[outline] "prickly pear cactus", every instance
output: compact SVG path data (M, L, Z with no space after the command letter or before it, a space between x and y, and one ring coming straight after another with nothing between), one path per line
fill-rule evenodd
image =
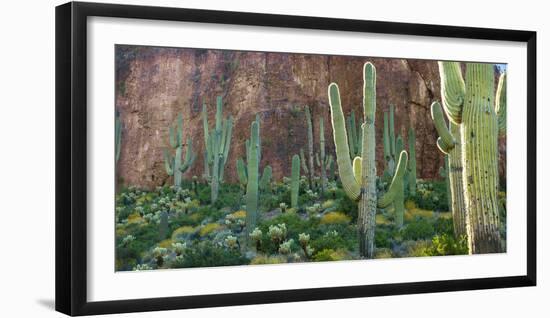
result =
M465 80L463 79L459 63L453 62L439 62L443 103L445 111L452 122L460 126L462 149L463 178L464 186L466 209L468 217L468 237L470 253L499 253L505 250L500 235L499 227L500 225L498 203L498 151L499 117L505 118L506 107L502 103L504 88L498 90L499 95L495 97L494 70L492 64L478 63L467 63ZM505 86L505 76L502 80Z
M358 213L359 251L362 257L372 258L374 254L374 248L375 218L377 206L384 205L388 202L394 202L399 199L396 195L399 185L403 188L402 178L407 166L407 153L404 151L400 153L398 167L388 191L378 199L376 184L376 173L375 150L376 143L375 136L376 86L376 70L373 64L366 62L363 68L364 89L363 94L363 110L361 142L362 146L360 158L355 158L353 166L351 162L348 135L346 131L346 124L341 105L339 89L337 83L331 83L328 88L329 101L331 112L331 120L336 151L338 169L344 190L349 198L358 202Z

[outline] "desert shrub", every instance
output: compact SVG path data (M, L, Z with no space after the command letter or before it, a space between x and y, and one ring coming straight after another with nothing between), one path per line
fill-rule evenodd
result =
M396 237L397 231L393 226L377 226L376 230L375 231L375 247L378 248L390 248L392 240Z
M190 237L194 234L195 234L197 229L192 226L185 225L178 228L173 231L171 236L174 241L180 240L184 240Z
M354 244L352 240L347 240L337 230L327 231L324 235L321 235L310 239L310 246L318 253L324 250L329 249L335 250L338 249L352 249Z
M238 208L242 202L242 190L240 185L236 184L230 184L224 183L220 185L219 194L217 199L213 206L218 209L222 208L227 207L234 209ZM211 200L209 198L208 202Z
M219 266L238 265L247 264L248 260L240 254L240 252L234 249L228 249L208 241L195 241L191 244L188 244L181 256L175 258L171 267L176 268L203 267Z
M336 200L336 205L335 203L334 209L343 212L350 217L352 222L356 222L357 221L358 211L358 207L356 202L350 199L343 192L342 195L338 195L339 199ZM339 193L344 191L340 190L336 192Z
M251 260L250 264L252 265L269 264L276 264L287 263L287 261L286 257L279 255L274 255L276 256L270 255L266 255L262 254L257 256Z
M436 235L432 240L432 244L426 250L426 254L431 256L450 255L461 255L468 254L468 245L466 237L462 237L456 240L452 235L443 234L441 235Z
M417 189L416 194L413 198L419 208L428 210L441 211L449 211L450 209L448 205L447 193L447 189L446 185L445 180L439 181L435 181L417 180Z
M376 248L374 255L374 258L377 259L391 258L393 257L391 249L387 248Z
M452 218L448 219L444 218L438 218L434 221L434 225L433 223L435 233L440 235L445 234L450 235L450 236L454 235L454 228Z
M329 212L322 216L321 220L320 221L321 224L346 224L350 223L351 219L349 216L341 212Z
M434 226L427 220L423 218L416 217L413 221L407 224L402 230L402 235L404 240L416 240L430 238L435 234Z
M313 255L313 261L319 262L328 261L336 261L343 260L347 258L347 254L346 251L342 250L327 249L323 249L323 250Z
M220 229L221 225L217 223L209 223L205 225L199 230L199 235L202 237L206 236Z
M407 254L403 256L412 257L420 257L429 256L429 255L427 251L430 247L431 249L432 244L430 240L421 240L417 241L408 241L404 243L406 250Z

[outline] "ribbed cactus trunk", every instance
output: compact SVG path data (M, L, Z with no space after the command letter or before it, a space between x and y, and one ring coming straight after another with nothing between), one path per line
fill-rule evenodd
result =
M320 154L319 165L321 172L321 193L324 194L326 190L327 182L327 176L326 172L327 166L325 150L325 145L324 122L322 116L319 120L320 146Z
M463 174L462 157L462 140L459 126L455 124L451 121L449 124L451 135L455 138L456 142L454 149L449 152L447 162L448 160L448 171L449 185L451 192L451 203L450 207L452 212L453 219L454 233L457 238L468 236L467 232L468 216L466 212L466 208L464 198L464 190L462 172Z
M256 226L258 218L258 195L259 173L259 126L257 122L253 122L251 126L251 134L248 167L247 171L248 173L248 178L246 194L246 212L247 210L246 218L247 238Z
M298 199L300 179L300 158L298 155L294 155L292 159L291 183L291 207L293 208L297 208L298 206Z
M364 115L362 129L363 136L362 141L361 180L360 184L361 190L358 213L359 243L359 253L367 258L373 258L375 249L374 243L376 220L377 199L376 180L377 175L376 170L375 145L376 145L375 130L376 96L376 74L374 66L367 64L364 70L364 94L363 99Z
M468 63L466 73L466 93L464 103L462 134L463 144L463 155L464 165L463 176L465 183L466 205L470 220L469 235L471 242L470 247L473 254L503 252L503 246L499 235L498 185L498 122L495 110L494 74L493 65L478 63Z
M306 107L305 111L306 111L307 132L308 140L308 156L307 160L308 168L308 176L309 186L313 191L314 171L314 159L313 136L313 126L312 122L311 113L309 107Z

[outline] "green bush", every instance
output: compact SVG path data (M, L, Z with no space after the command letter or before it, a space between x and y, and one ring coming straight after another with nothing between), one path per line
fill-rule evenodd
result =
M469 253L468 245L466 237L462 237L457 239L450 235L444 234L442 235L436 235L432 240L432 244L426 250L426 254L432 256L457 255L464 255Z
M447 193L447 189L446 184L444 180L440 181L435 181L417 180L417 188L416 195L412 198L416 203L417 207L427 210L440 211L450 211L448 204Z
M403 239L406 240L414 240L425 239L433 237L435 233L434 227L429 221L425 219L417 216L414 220L409 223L401 230Z
M228 249L224 247L216 245L209 241L194 241L185 249L181 256L176 258L170 267L175 268L205 267L220 266L239 265L248 264L248 260L235 249Z

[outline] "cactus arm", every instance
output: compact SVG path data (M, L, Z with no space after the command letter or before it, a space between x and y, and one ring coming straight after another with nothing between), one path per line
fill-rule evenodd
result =
M392 203L393 203L397 193L403 189L399 189L400 185L402 188L402 182L406 169L408 160L408 156L405 150L400 153L398 164L391 183L386 193L378 199L378 208L384 208L388 207Z
M262 175L260 181L260 187L262 190L266 190L270 188L269 187L271 182L272 173L272 169L271 166L268 165L264 167Z
M173 175L173 160L170 155L167 149L163 149L165 150L163 151L164 157L165 169L168 175L171 176Z
M384 111L384 117L383 115L384 120L383 133L384 156L386 161L389 161L391 158L391 152L389 136L389 128L388 113Z
M177 146L181 146L183 143L183 115L180 113L177 118L177 129L176 138Z
M301 165L301 166L305 174L308 174L309 172L309 170L307 166L306 160L303 149L302 147L300 150L300 155L301 161L300 159Z
M401 136L399 134L396 139L396 147L395 145L396 154L400 154L404 149L403 140Z
M456 142L454 138L449 131L446 124L441 106L439 102L434 102L431 106L431 116L435 127L440 137L437 142L438 146L442 152L447 153L453 149Z
M354 158L353 163L353 170L355 179L357 183L361 183L362 179L361 180L362 168L362 158L357 156L357 157Z
M506 110L507 104L506 88L507 84L506 79L506 73L502 73L499 79L497 91L496 96L496 105L495 109L498 119L499 135L504 135L506 131Z
M191 137L188 137L187 142L186 152L184 161L181 166L180 169L181 172L184 173L192 166L196 158L196 154L193 152L192 139Z
M331 117L336 154L336 158L339 174L345 191L349 198L353 200L358 200L360 193L360 187L355 178L350 157L349 145L347 140L346 127L344 116L342 110L338 85L335 83L331 83L328 88L329 101L331 112Z
M449 119L455 123L458 124L462 123L462 115L465 96L465 83L461 71L460 64L457 62L442 62L438 62L441 81L441 95L445 111Z
M121 145L121 141L122 127L120 117L117 113L115 119L115 162L119 162L118 161L120 157Z
M300 158L299 156L295 154L292 159L291 183L291 207L296 208L298 207L298 197L300 180Z
M390 104L389 119L389 135L390 149L390 153L394 161L397 157L397 153L395 148L396 144L396 139L394 125L394 112L395 114L394 108L395 108L393 104Z
M238 158L236 162L237 172L238 177L239 181L242 185L246 185L247 183L247 175L246 166L242 158Z

